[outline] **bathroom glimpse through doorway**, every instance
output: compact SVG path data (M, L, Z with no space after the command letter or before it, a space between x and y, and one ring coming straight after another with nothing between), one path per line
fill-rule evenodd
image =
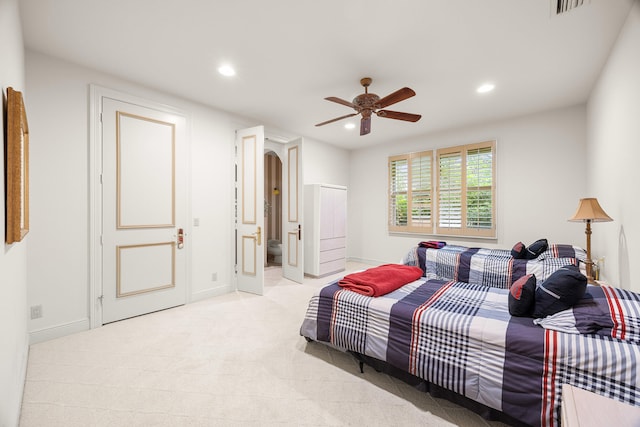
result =
M264 161L264 195L265 199L264 203L265 245L265 267L282 267L282 162L278 155L273 151L269 151L265 150Z
M264 170L259 177L263 179L264 203L264 218L259 218L264 226L263 230L264 266L269 268L273 274L277 272L284 278L302 284L304 280L304 236L302 232L304 209L304 187L302 158L303 138L298 138L284 142L281 138L271 140L267 135L264 140L264 165Z

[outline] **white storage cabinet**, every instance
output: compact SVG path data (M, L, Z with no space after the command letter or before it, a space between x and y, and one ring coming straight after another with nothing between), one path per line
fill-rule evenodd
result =
M342 186L323 184L305 185L305 195L304 231L305 258L304 273L311 276L318 277L345 270L346 266L346 233L347 211L347 188Z

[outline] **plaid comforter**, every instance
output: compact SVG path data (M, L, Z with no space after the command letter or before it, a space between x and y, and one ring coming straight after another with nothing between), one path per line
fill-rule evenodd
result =
M301 335L336 347L376 358L430 382L437 384L534 426L559 426L561 394L561 385L567 383L633 405L640 406L640 347L636 341L616 338L614 334L582 334L544 328L533 323L535 319L511 317L508 312L507 290L460 282L422 279L381 297L373 298L342 289L335 283L325 287L311 300L301 328ZM596 304L604 324L607 316L614 320L619 331L621 319L619 310L611 314L610 307L631 305L635 313L639 312L638 294L588 286L591 308ZM578 323L584 320L578 309L573 318ZM632 323L638 322L627 310L627 320Z
M499 249L473 248L451 245L438 249L419 247L412 248L404 257L403 264L419 266L427 278L434 278L478 284L505 289L509 289L510 285L519 278L528 274L535 274L537 282L543 281L556 270L568 264L575 264L586 259L586 253L581 249L570 245L554 244L534 260L514 259L509 250Z

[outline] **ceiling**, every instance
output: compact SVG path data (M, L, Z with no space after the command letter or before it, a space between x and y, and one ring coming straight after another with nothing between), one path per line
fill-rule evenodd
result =
M406 139L433 132L585 102L632 5L633 0L585 0L584 5L556 17L550 0L275 0L20 0L25 44L27 48L112 74L154 89L250 118L253 122L348 149L354 149ZM329 96L350 100L364 91L359 82L363 76L374 80L369 90L382 97L407 85L418 94L388 108L423 115L417 124L373 116L371 135L359 136L359 128L345 130L346 119L320 127L314 124L354 112L348 107L322 99ZM238 73L232 78L221 76L216 70L225 61L233 65ZM474 90L483 82L494 82L495 91L480 95Z

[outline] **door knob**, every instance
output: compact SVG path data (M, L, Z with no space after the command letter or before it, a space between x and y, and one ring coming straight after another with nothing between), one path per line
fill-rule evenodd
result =
M177 237L177 247L178 249L182 249L184 246L184 232L183 228L179 228L178 230Z

